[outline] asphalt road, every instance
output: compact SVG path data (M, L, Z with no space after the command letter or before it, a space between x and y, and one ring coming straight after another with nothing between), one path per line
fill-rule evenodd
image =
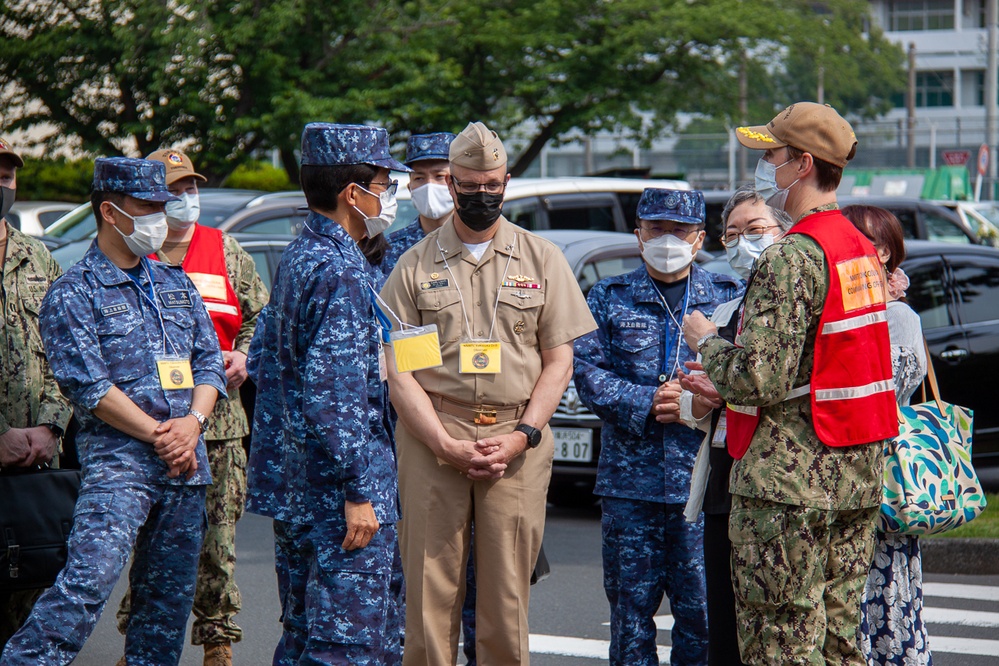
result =
M599 508L571 510L550 508L544 546L552 564L553 574L535 587L531 606L532 662L535 666L582 666L605 663L609 636L607 603L601 585ZM999 662L999 576L927 575L926 602L931 642L936 666L987 666ZM280 634L270 521L250 514L239 523L237 542L239 557L238 580L243 597L243 611L237 618L245 633L244 640L234 647L236 665L267 665ZM111 666L122 654L123 638L115 631L113 614L124 588L120 583L96 630L75 664L86 666ZM668 654L670 617L666 603L660 611L660 642L664 664ZM980 471L985 484L994 491L999 490L999 468ZM201 650L188 646L181 663L190 666L201 665Z

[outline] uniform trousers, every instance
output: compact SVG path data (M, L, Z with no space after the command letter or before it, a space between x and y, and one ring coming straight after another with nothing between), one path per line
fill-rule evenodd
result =
M448 666L458 662L458 640L473 519L475 528L476 612L475 646L478 663L489 665L530 664L528 618L531 576L544 531L546 497L554 449L551 431L545 426L540 445L511 461L501 480L475 482L437 458L426 445L415 438L400 420L396 431L402 505L400 540L407 590L407 606L404 666ZM481 426L439 412L442 424L452 436L471 441L512 432L515 421Z
M861 599L873 553L876 519L880 507L849 510L821 510L734 495L728 533L732 542L732 572L736 598L740 649L743 662L754 666L767 664L865 666L866 660L860 648Z
M10 640L0 660L5 666L69 664L76 656L93 630L129 556L134 550L134 559L129 578L133 595L131 618L126 632L125 653L130 666L161 666L178 663L183 649L187 621L194 594L198 555L205 532L205 487L150 484L132 481L96 479L85 470L69 541L67 563L54 584L39 599L23 628Z
M399 666L402 658L401 636L404 613L402 568L399 557L397 532L395 524L382 525L366 547L348 552L340 547L347 531L343 522L304 526L274 519L275 563L282 614L283 634L273 656L273 666L325 665L364 666Z
M602 497L602 515L604 587L610 605L611 623L610 664L618 666L641 666L658 664L656 615L665 594L669 599L670 611L674 618L670 663L674 666L707 665L708 642L702 522L687 523L683 515L684 505Z
M236 642L242 639L242 631L233 618L241 609L241 597L235 582L235 533L236 523L242 515L246 496L246 455L241 439L227 440L205 440L213 484L207 488L206 502L207 530L199 558L196 589L193 607L195 618L192 630L192 644ZM127 626L132 596L129 591L122 599L117 615L118 630L124 634Z

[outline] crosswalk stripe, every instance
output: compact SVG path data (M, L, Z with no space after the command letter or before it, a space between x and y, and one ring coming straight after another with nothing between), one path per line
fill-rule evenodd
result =
M930 633L928 640L931 653L948 653L999 657L999 641L983 639L961 638L946 636L941 636Z
M608 660L610 641L536 634L530 634L530 653ZM660 664L669 664L670 648L666 646L656 646Z
M975 627L999 628L999 613L967 610L961 609L948 609L933 607L924 607L922 612L923 622L934 624L940 624Z
M951 584L946 583L923 582L923 596L956 598L999 602L999 587L991 587L976 585Z

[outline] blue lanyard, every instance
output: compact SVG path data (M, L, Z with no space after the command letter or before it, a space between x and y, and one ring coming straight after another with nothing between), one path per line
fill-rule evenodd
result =
M377 301L377 297L373 289L368 285L369 291L371 292L370 299L377 319L381 328L381 337L383 343L390 343L390 332L392 328L391 322L379 305Z

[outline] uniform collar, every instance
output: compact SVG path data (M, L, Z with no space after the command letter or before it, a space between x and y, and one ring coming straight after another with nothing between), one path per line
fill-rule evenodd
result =
M8 222L4 221L7 229L6 244L6 253L4 257L0 258L3 262L3 267L2 271L4 276L16 269L22 262L28 259L28 254L25 245L26 245L22 238L23 234L19 231L11 226Z
M483 264L497 253L519 259L520 254L519 245L516 241L516 235L523 233L527 233L524 229L512 224L503 216L499 217L498 228L481 260L476 261L459 237L454 228L454 215L438 229L437 241L444 254L439 251L435 252L435 263L442 263L445 257L449 260L459 257L474 264Z
M694 263L688 276L689 286L688 309L692 306L712 303L713 283L709 273ZM644 265L629 275L633 286L636 302L661 304L661 297L652 279Z
M312 211L305 220L306 230L318 236L328 238L334 242L345 256L360 262L361 271L366 271L367 261L357 244L342 225L331 219L319 213Z
M128 275L119 267L115 264L100 250L96 237L81 262L93 272L102 285L109 286L124 284L131 281ZM145 257L140 257L140 264L148 264L149 260Z

